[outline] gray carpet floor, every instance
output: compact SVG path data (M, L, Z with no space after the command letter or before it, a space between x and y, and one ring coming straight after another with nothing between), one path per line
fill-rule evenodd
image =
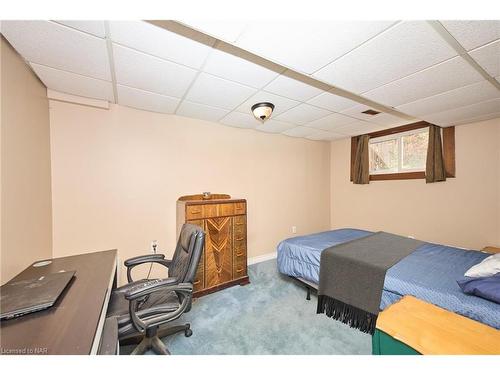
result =
M371 354L371 336L358 331L325 316L316 314L316 296L312 294L310 302L306 300L305 288L289 278L282 275L277 271L276 259L248 266L251 283L245 286L236 286L196 299L193 303L191 311L185 314L180 320L190 322L193 332L192 337L186 338L182 332L163 340L172 354L295 354ZM132 347L121 347L121 354L131 353Z

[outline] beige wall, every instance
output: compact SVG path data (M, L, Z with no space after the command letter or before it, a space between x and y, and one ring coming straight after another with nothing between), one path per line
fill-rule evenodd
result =
M420 239L459 246L479 249L487 245L500 245L500 118L456 127L456 178L441 183L427 184L422 180L378 181L372 182L368 185L354 185L349 180L350 150L350 140L341 140L331 143L331 228L348 227L388 231L404 235L412 235Z
M2 37L1 42L1 284L7 281L37 259L50 258L52 254L50 148L49 116L47 95L45 87L36 77L25 63Z
M158 239L160 249L171 255L176 239L176 201L179 196L206 191L225 193L248 200L248 248L250 257L273 252L279 241L292 235L291 228L295 224L299 235L328 229L330 225L329 144L242 129L231 128L199 120L142 111L114 105L108 110L52 101L50 105L54 219L53 226L54 257L118 247L121 260L148 251L151 240Z

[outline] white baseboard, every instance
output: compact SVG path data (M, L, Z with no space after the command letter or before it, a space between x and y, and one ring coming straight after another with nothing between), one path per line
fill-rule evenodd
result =
M250 265L262 262L269 260L274 259L277 257L277 251L273 252L257 256L249 258L248 257L247 264Z

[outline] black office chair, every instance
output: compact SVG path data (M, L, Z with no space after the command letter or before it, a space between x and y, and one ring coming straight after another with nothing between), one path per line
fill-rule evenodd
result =
M120 343L125 344L139 343L131 354L142 354L151 348L158 354L170 354L160 338L179 332L184 331L186 337L191 336L192 332L188 323L172 327L165 324L177 319L184 313L189 311L191 307L193 287L193 282L201 255L203 250L205 234L200 227L190 224L184 224L182 228L172 260L165 259L163 254L154 254L135 257L127 260L124 263L127 268L127 278L130 283L112 291L107 317L116 316L118 323L118 334ZM132 281L131 270L138 265L151 262L160 264L168 268L168 278L162 279Z

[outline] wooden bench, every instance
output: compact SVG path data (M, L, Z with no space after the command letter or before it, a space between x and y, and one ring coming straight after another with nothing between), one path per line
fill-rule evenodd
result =
M486 325L428 303L411 296L405 296L398 302L390 306L379 314L376 326L376 331L373 337L373 354L436 354L447 355L500 354L500 331Z

